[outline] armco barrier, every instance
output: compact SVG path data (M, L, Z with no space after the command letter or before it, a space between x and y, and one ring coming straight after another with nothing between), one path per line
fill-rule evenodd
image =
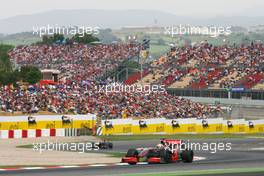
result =
M207 133L264 133L264 120L257 120L247 121L243 119L223 120L222 118L202 119L189 118L183 119L174 119L155 118L151 119L143 119L139 120L127 119L118 119L106 120L102 121L102 126L98 127L97 131L97 135L111 135L134 134L165 134L188 133L194 134Z

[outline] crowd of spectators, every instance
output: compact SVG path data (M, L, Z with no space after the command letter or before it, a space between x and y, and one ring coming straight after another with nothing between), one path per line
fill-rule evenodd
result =
M17 47L9 53L10 59L15 60L18 65L33 65L38 67L41 69L56 69L61 70L62 74L71 75L82 77L86 79L94 79L98 78L104 74L106 70L111 70L117 67L119 63L120 63L126 59L134 57L139 51L139 46L134 44L123 44L97 45L91 46L83 44L75 44L71 45L37 45Z
M202 104L193 102L192 101L171 95L165 92L145 94L144 92L113 92L107 93L98 91L98 85L111 83L114 82L110 79L103 83L99 78L108 71L117 67L119 63L138 54L140 46L131 44L124 44L102 45L90 46L79 44L74 45L42 45L24 46L16 48L8 53L10 58L16 61L19 65L35 65L42 69L57 69L67 76L64 81L53 85L44 85L16 86L18 87L4 86L0 86L0 111L15 113L13 112L34 113L41 111L47 111L57 113L73 113L84 114L91 113L99 115L104 119L108 118L147 117L186 118L196 117L194 118L207 118L217 115L216 110Z
M55 113L73 113L80 114L95 113L104 118L148 117L184 118L196 117L197 118L203 118L215 116L215 109L211 109L207 106L185 99L168 94L166 92L145 94L144 92L113 92L107 93L98 91L97 87L100 82L82 80L81 82L77 81L67 80L66 83L62 83L55 85L46 85L41 87L37 85L23 88L22 87L12 88L5 87L0 89L0 111L11 112L35 113L39 111L47 111Z
M168 82L173 83L186 75L190 75L194 78L189 85L192 89L192 85L199 84L204 84L204 89L220 79L236 71L238 72L237 77L242 79L246 76L250 76L253 80L252 82L256 83L254 76L257 72L258 74L263 75L264 65L264 46L260 43L251 43L251 45L229 46L231 45L214 46L205 42L197 45L174 48L167 54L167 62L162 64L152 70L163 69L164 73L168 72L168 74L165 74L165 81L168 76L170 81L172 79L169 77L174 77L173 81ZM236 84L240 81L231 77L221 81L219 88L225 88L235 86L244 86ZM187 64L192 61L195 64ZM159 82L160 80L156 81Z

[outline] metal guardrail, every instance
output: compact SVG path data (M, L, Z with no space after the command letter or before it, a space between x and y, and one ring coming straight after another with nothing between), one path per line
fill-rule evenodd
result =
M229 92L227 90L223 89L202 89L198 90L188 89L176 89L168 88L167 91L169 93L178 96L195 97L199 97L218 98L226 98L226 100L229 96ZM245 91L237 92L231 92L230 97L232 99L241 99L244 97L248 97L253 100L264 100L264 91L262 90L243 90Z

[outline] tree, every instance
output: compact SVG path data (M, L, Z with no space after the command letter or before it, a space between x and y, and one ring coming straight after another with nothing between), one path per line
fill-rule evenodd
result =
M96 37L95 37L91 34L84 33L83 35L81 34L77 34L72 37L72 39L73 41L78 43L89 44L93 42L99 42L100 40Z
M0 71L11 71L12 68L10 60L8 55L8 51L12 49L14 47L10 45L6 45L0 44Z
M32 66L22 66L20 71L19 75L22 81L27 82L31 84L35 84L35 83L39 82L42 77L41 71L36 67Z
M27 82L31 84L37 83L41 78L42 77L41 72L37 67L31 66L23 66L21 67L21 71L15 70L13 72L12 68L8 54L8 51L13 48L13 46L7 45L0 45L0 84L3 85L8 85L12 84L14 85L20 80ZM58 39L61 37L57 36L56 39Z
M108 28L103 30L100 30L100 33L97 35L101 42L103 43L107 43L107 44L111 43L115 41L119 41L121 39L119 39L114 35L112 34L112 30Z
M58 43L62 43L64 40L65 39L63 34L58 34L56 33L50 36L46 35L45 34L42 38L42 42L39 43L41 44L49 44Z
M247 36L246 36L241 39L241 43L245 45L249 45L251 42L249 37Z
M0 84L6 85L15 84L19 79L19 75L18 77L17 72L7 71L9 72L1 72L0 75Z
M42 75L40 71L41 70L32 70L28 72L26 76L26 82L31 83L29 84L34 84L38 82L39 82L42 77Z

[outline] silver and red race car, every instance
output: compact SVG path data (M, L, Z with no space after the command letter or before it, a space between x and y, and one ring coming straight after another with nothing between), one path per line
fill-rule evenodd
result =
M180 161L187 163L191 163L193 160L194 154L192 150L186 149L184 145L182 140L178 140L162 139L160 144L157 145L156 148L145 148L129 149L126 154L126 156L121 159L121 162L126 163L133 165L138 163L139 162L148 162L149 164L162 163L174 163Z

